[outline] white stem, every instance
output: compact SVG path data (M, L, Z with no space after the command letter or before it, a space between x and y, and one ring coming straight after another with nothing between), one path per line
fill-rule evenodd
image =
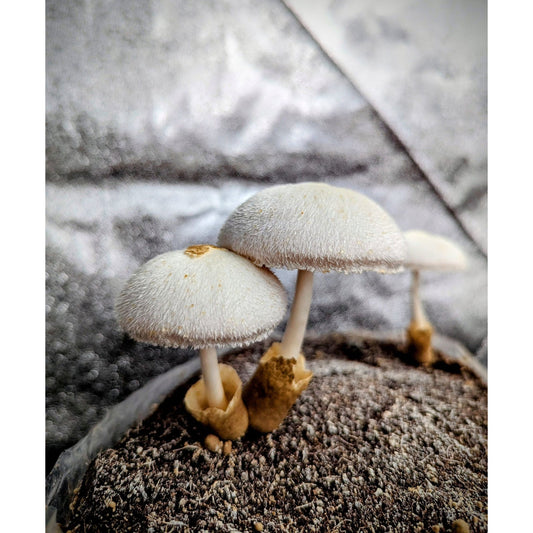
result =
M200 348L200 355L202 375L205 385L208 407L216 407L225 410L227 403L222 383L219 369L216 349L214 347Z
M420 278L420 274L418 270L413 270L412 273L411 299L412 303L412 316L413 320L416 324L423 325L429 323L429 322L425 314L423 306L420 297L419 292Z
M300 352L304 337L308 319L312 296L313 280L313 272L304 270L298 270L295 293L286 329L283 336L281 344L281 355L288 359L293 358L297 359Z

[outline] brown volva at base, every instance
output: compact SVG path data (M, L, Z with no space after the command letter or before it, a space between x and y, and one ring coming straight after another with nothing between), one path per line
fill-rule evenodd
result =
M432 348L431 341L433 332L433 328L430 323L419 324L411 322L407 331L407 345L409 353L413 356L416 361L423 365L428 366L432 365L437 360L435 353Z
M205 390L205 385L203 377L187 391L184 400L187 411L197 420L203 424L212 428L215 433L223 440L235 440L243 436L247 430L249 421L247 411L242 398L242 383L236 371L230 365L218 364L225 394L228 401L228 405L225 410L208 406Z
M243 398L247 408L251 427L262 432L270 432L276 429L282 422L290 409L300 395L307 387L312 377L313 373L305 368L305 358L301 353L297 360L284 358L280 354L280 343L274 343L262 357L254 374L243 390Z

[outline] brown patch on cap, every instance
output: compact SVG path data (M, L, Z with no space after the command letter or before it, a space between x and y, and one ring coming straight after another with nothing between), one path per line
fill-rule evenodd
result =
M188 256L193 258L201 256L213 249L220 248L212 245L193 245L185 249L184 252Z
M219 437L224 440L236 440L244 435L248 427L248 414L242 399L242 383L236 371L230 366L223 364L218 364L225 394L229 404L224 411L215 407L208 407L203 377L187 391L184 400L187 411L197 420L203 424L212 428Z
M296 362L294 358L288 360L280 355L280 343L274 343L262 357L254 374L244 389L243 396L248 412L251 427L262 432L270 432L276 429L280 425L292 406L300 395L308 386L313 374L305 368L305 358L301 353Z

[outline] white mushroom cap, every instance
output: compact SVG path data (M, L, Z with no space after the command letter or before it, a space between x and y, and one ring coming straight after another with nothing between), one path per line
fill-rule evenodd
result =
M406 251L403 235L391 217L377 204L365 196L349 189L311 182L307 183L279 185L267 188L254 195L238 207L230 216L219 233L218 243L252 260L255 264L272 268L353 272L376 270L383 272L396 272L402 269Z
M198 245L182 250L165 253L154 258L142 266L128 281L117 299L116 310L120 326L135 340L168 347L190 346L196 348L226 345L239 345L254 342L267 336L283 318L287 304L286 292L274 274L265 268L259 268L246 259L228 250L208 245Z
M467 266L467 259L464 253L458 246L448 239L438 235L431 234L421 230L412 230L404 232L405 239L407 243L407 257L405 262L405 266L414 270L464 270Z

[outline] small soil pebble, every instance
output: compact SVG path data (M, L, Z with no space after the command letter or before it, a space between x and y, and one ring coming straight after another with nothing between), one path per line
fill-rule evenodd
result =
M232 450L232 441L228 441L230 440L226 441L225 441L223 445L223 450L222 450L224 455L228 455L231 454Z
M210 434L206 436L204 443L206 448L211 451L217 453L221 453L223 448L223 443L217 436L213 434Z
M455 520L452 524L452 533L470 533L470 529L468 524L463 520L461 519L457 519L459 520Z

